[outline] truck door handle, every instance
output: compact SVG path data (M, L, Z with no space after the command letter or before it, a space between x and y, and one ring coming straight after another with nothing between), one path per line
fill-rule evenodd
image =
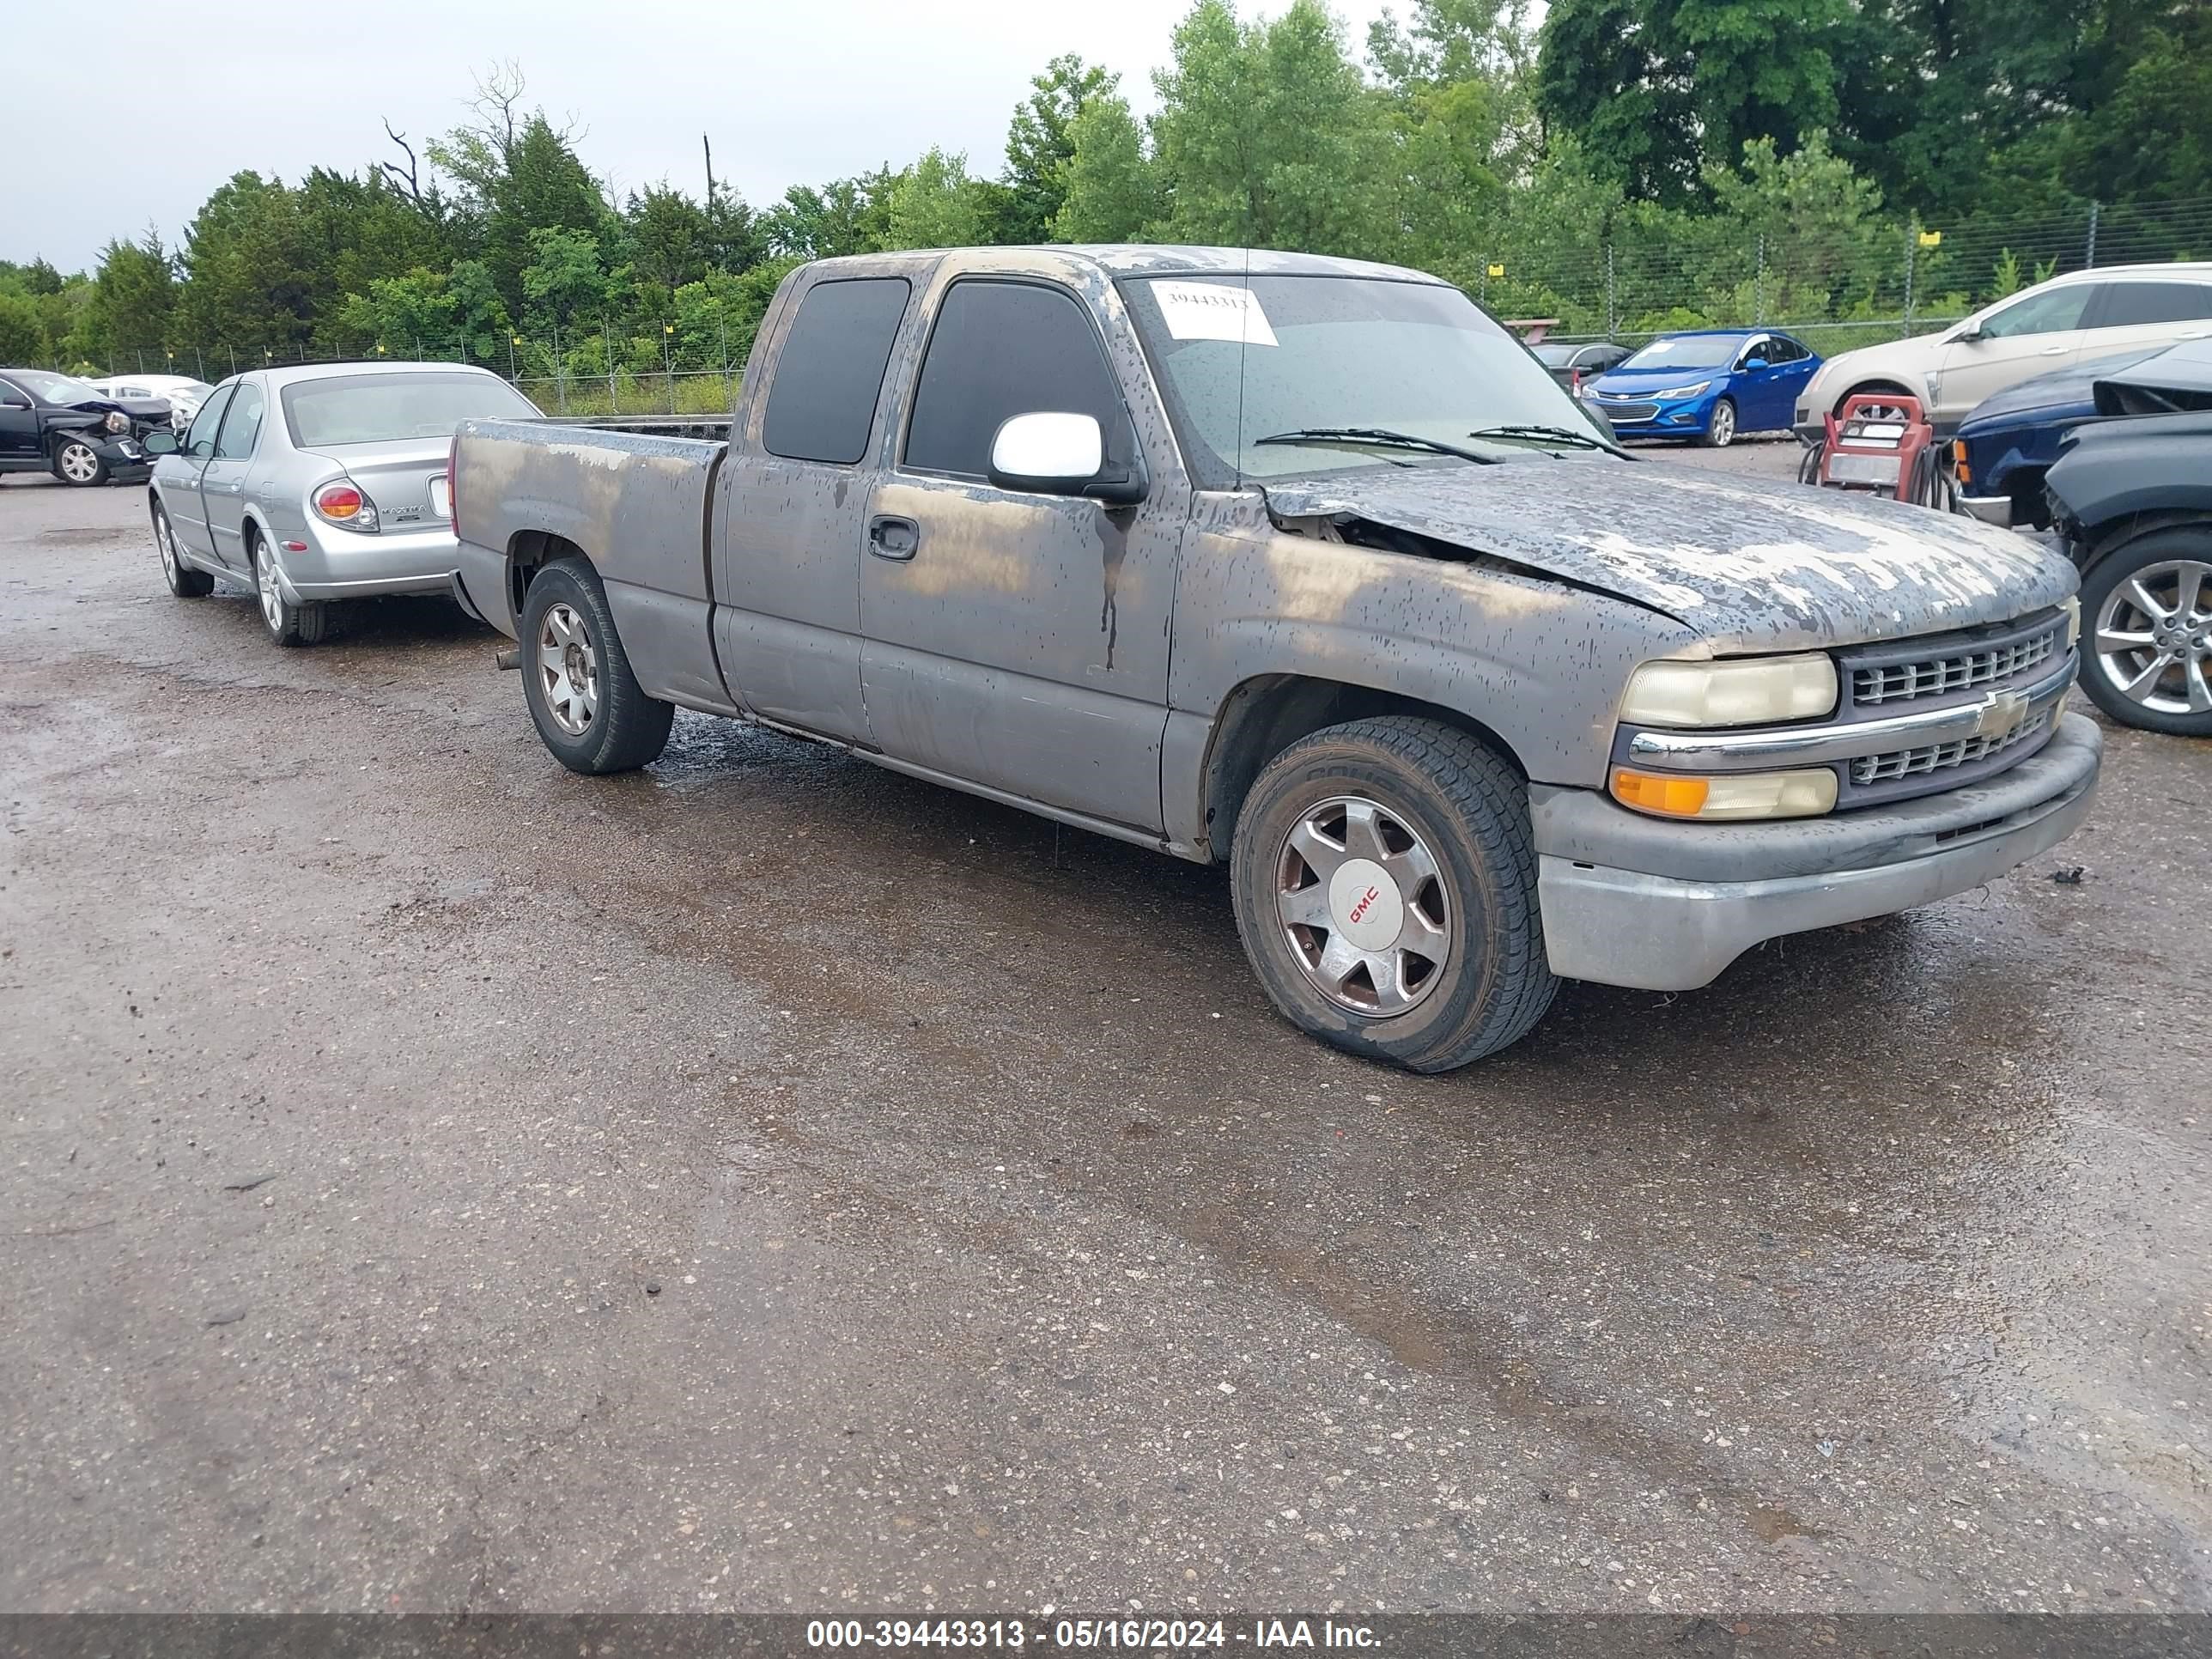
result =
M868 527L869 550L878 556L896 562L913 559L918 548L921 527L912 520L897 516L880 515L872 520Z

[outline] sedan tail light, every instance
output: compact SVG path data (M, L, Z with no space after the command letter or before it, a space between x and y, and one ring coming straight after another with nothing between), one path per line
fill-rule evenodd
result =
M340 480L319 487L312 499L315 511L326 521L352 531L372 533L380 529L376 505L362 489L349 481Z

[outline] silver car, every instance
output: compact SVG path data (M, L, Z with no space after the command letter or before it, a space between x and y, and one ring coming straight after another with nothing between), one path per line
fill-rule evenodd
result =
M231 377L207 396L186 433L159 433L151 487L152 526L169 588L180 598L206 595L218 574L254 586L270 637L287 647L316 643L330 631L331 601L387 594L447 592L457 562L448 473L449 450L457 423L471 417L536 420L541 412L505 381L481 368L444 363L352 363L264 368Z

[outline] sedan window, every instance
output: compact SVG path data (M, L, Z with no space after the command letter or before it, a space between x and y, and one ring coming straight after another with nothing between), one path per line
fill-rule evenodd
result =
M291 382L280 394L294 443L303 449L417 438L450 438L461 421L472 418L537 421L542 412L506 382L490 374L401 372L341 376Z
M213 454L216 459L246 459L252 456L266 409L266 396L261 386L242 382L232 402L229 415L224 422Z

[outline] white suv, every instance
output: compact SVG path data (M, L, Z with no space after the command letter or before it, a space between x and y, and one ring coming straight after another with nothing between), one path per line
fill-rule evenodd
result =
M1823 435L1822 418L1854 392L1902 392L1920 398L1939 431L1948 433L1986 398L2034 376L2065 368L2087 359L2212 336L2212 262L2101 268L2069 273L2001 300L1942 331L1839 354L1826 362L1799 396L1793 425L1808 441Z

